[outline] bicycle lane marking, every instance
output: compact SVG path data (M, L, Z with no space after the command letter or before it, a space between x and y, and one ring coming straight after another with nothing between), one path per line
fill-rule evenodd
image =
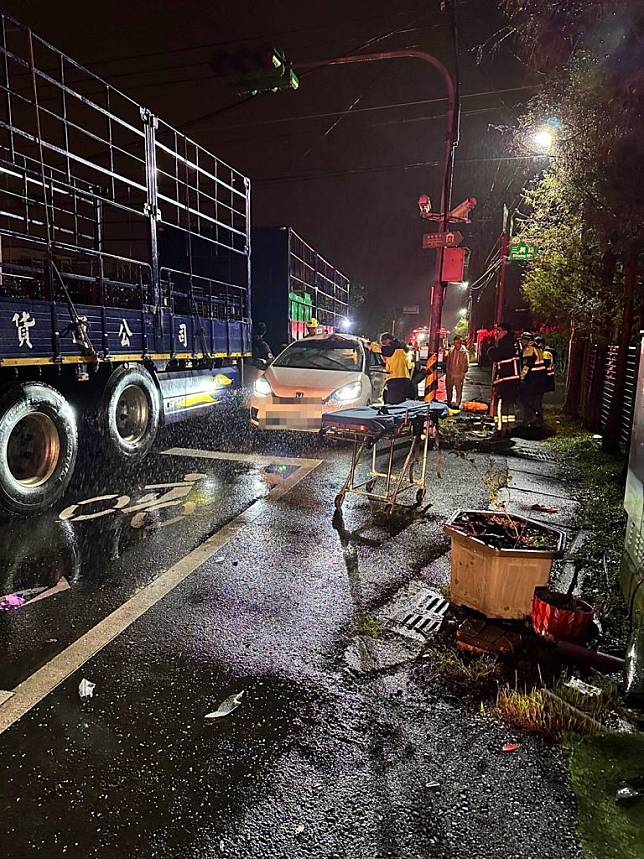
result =
M187 578L249 525L253 523L271 505L282 498L324 461L292 458L287 463L299 466L296 471L270 492L265 498L261 498L176 563L83 635L23 681L13 691L0 691L0 735L4 732L88 661ZM194 457L208 452L181 449L181 455ZM223 457L209 457L235 459L234 454ZM287 458L279 458L284 465ZM266 458L273 462L277 459Z

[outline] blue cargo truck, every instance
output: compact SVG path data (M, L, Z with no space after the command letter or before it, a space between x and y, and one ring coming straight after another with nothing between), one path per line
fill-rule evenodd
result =
M213 409L243 382L243 360L251 354L250 297L250 184L247 178L12 19L1 14L0 199L0 510L22 516L48 509L62 496L75 468L79 435L91 435L101 455L125 462L139 460L149 452L160 426Z
M290 227L282 226L267 226L252 228L253 255L252 259L253 313L255 320L267 323L267 338L276 356L288 343L306 336L308 323L315 318L319 330L325 333L341 332L348 315L350 279L329 262Z

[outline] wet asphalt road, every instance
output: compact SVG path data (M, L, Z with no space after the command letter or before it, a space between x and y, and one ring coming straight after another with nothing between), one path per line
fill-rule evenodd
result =
M266 499L269 489L257 463L163 455L171 447L313 457L325 462L279 501L266 504L252 523L0 736L5 777L0 792L4 854L10 857L299 857L503 857L578 857L573 803L560 750L524 736L519 754L503 755L500 745L514 737L503 725L414 672L403 643L385 665L380 643L355 633L361 618L375 614L410 580L441 584L448 570L443 522L456 506L488 506L479 475L488 462L448 455L429 492L430 507L386 523L377 507L348 499L343 533L331 527L332 500L348 466L347 450L286 437L254 438L239 419L183 426L164 433L153 456L136 473L113 472L90 456L78 480L54 514L26 524L1 523L7 591L69 578L71 589L0 617L0 634L7 647L0 674L0 689L10 690L228 522ZM79 522L75 516L104 510L115 498L80 506L65 523L56 514L73 504L102 495L130 496L130 507L161 483L183 483L187 474L192 488L183 503L141 515L119 512ZM225 719L204 720L227 696L244 691L241 707ZM96 684L94 697L81 701L76 690L82 677Z

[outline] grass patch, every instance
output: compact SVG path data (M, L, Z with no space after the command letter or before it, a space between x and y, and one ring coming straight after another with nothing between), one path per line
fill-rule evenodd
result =
M445 685L451 693L470 698L485 698L494 695L502 678L501 666L496 660L488 656L468 657L461 658L459 654L448 648L439 646L431 649L431 666L433 675Z
M562 419L557 428L558 434L544 443L558 456L565 474L573 486L573 493L580 499L582 509L577 524L579 528L589 530L593 535L578 553L580 566L591 574L585 578L582 596L593 604L598 614L614 635L623 636L626 631L626 612L619 582L619 572L625 535L626 515L623 508L624 492L624 461L622 457L604 453L591 434L580 429L578 425Z
M382 637L385 628L383 622L379 619L373 616L366 616L357 622L355 629L356 634L364 636L368 636L374 638L378 638Z
M585 854L588 859L642 859L644 847L644 803L641 799L628 806L615 804L615 792L620 781L636 776L644 776L644 734L603 734L598 736L579 739L568 738L565 742L570 751L570 768L572 785L577 798L579 829Z
M604 727L598 719L607 715L609 707L608 702L595 699L589 708L574 696L566 695L567 690L563 686L559 686L554 693L544 689L535 689L524 692L507 688L499 690L494 712L497 716L520 729L554 739L559 739L568 734L594 734L602 732Z

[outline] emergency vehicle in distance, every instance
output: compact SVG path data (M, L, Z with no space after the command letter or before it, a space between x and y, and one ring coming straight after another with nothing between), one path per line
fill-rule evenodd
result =
M122 461L136 461L148 454L160 426L214 408L228 391L242 384L244 358L251 355L250 290L250 180L15 21L2 14L3 97L0 142L0 509L13 514L35 514L52 506L63 494L75 468L80 433L95 436L101 454Z

